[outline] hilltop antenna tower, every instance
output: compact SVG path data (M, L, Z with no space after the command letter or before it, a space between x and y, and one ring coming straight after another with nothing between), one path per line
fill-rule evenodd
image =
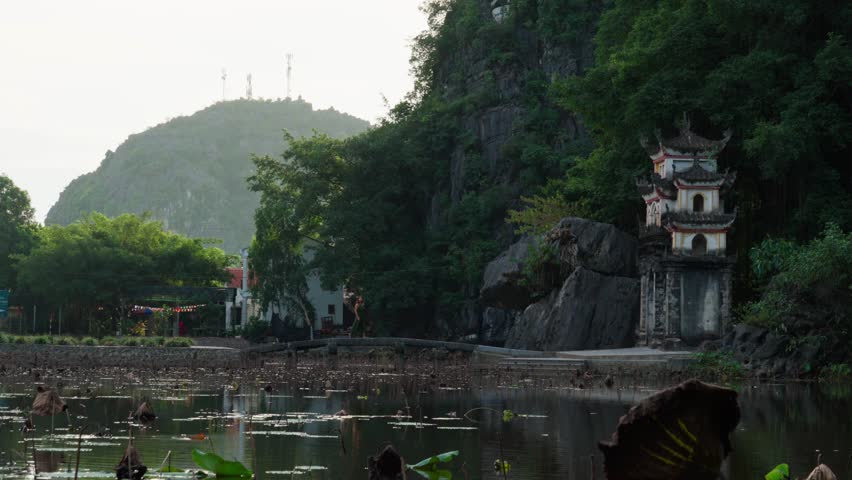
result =
M225 69L223 67L221 76L222 84L222 100L225 101L226 87L226 82L227 74Z
M291 53L287 53L286 56L287 67L286 72L286 98L289 99L291 98L291 89L292 71L293 61L294 55Z
M246 89L246 96L248 100L252 100L252 75L248 73L247 77L246 82L247 80Z

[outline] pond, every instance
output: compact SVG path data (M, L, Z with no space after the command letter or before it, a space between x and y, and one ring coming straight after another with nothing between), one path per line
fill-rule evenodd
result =
M89 425L81 447L80 478L114 478L114 469L128 440L128 414L144 398L148 398L159 418L147 428L132 427L135 443L150 471L157 469L168 452L172 451L171 465L192 470L191 449L215 450L218 455L256 466L261 478L366 479L365 460L387 443L393 444L411 464L431 455L452 450L461 451L450 467L456 479L498 479L493 462L502 455L511 465L509 479L602 479L602 459L595 442L609 438L621 414L657 388L635 386L621 389L521 388L476 387L468 389L440 388L407 393L390 377L376 380L367 387L339 390L311 387L266 389L251 384L203 387L188 379L168 378L142 386L102 378L85 385L61 388L72 415L36 418L36 463L39 478L73 478L77 439L68 423ZM739 387L742 418L733 438L734 451L725 468L728 479L758 479L779 462L790 463L792 474L804 476L814 466L819 453L841 479L852 475L852 390L847 386L812 384L768 384ZM33 399L32 382L4 380L0 392L0 478L33 478L31 447L25 459L20 427ZM479 407L513 411L516 417L507 424L496 414L483 409L470 414L478 423L464 418L465 411ZM344 409L347 415L333 416Z

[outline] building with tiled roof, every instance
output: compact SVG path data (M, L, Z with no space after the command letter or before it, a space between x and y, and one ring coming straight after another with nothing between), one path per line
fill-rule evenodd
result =
M642 142L653 163L653 172L636 180L637 188L646 205L645 221L640 230L641 302L638 336L643 343L675 342L696 343L703 339L720 337L729 322L734 257L728 254L727 236L736 219L736 212L724 202L737 176L733 173L718 171L717 157L730 139L730 131L721 140L711 140L693 133L686 122L678 136L670 139L657 138L655 143Z

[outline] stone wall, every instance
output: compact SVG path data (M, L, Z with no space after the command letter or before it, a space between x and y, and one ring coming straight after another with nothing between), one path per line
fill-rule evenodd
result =
M9 367L68 367L72 368L123 367L175 368L190 367L234 367L240 365L240 350L220 348L182 348L103 346L28 345L2 344L0 348L0 366Z

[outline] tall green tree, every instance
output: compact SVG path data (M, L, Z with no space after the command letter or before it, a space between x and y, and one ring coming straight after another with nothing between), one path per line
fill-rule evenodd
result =
M281 161L268 156L252 158L257 171L248 180L250 189L261 194L260 205L255 214L256 235L251 247L249 256L252 270L257 278L255 292L264 308L272 304L283 305L291 315L301 317L307 325L313 325L315 316L314 309L308 298L308 277L315 274L315 266L312 261L316 250L322 247L320 239L325 217L342 189L341 174L343 165L339 153L342 143L323 134L315 134L312 139L296 139L285 132L285 140L290 146Z
M27 255L20 257L18 265L20 284L27 292L43 302L54 305L69 305L90 313L97 309L114 312L110 315L114 321L124 317L135 292L139 287L168 285L183 286L220 286L227 278L226 269L229 259L221 249L206 246L202 240L193 239L165 231L160 223L144 217L127 214L112 218L96 213L66 227L51 226L41 229L38 235L38 245Z
M16 273L14 267L14 257L27 252L31 249L35 241L35 236L38 227L34 220L34 210L31 206L29 194L15 185L10 178L4 175L0 175L0 288L13 288L16 284Z

